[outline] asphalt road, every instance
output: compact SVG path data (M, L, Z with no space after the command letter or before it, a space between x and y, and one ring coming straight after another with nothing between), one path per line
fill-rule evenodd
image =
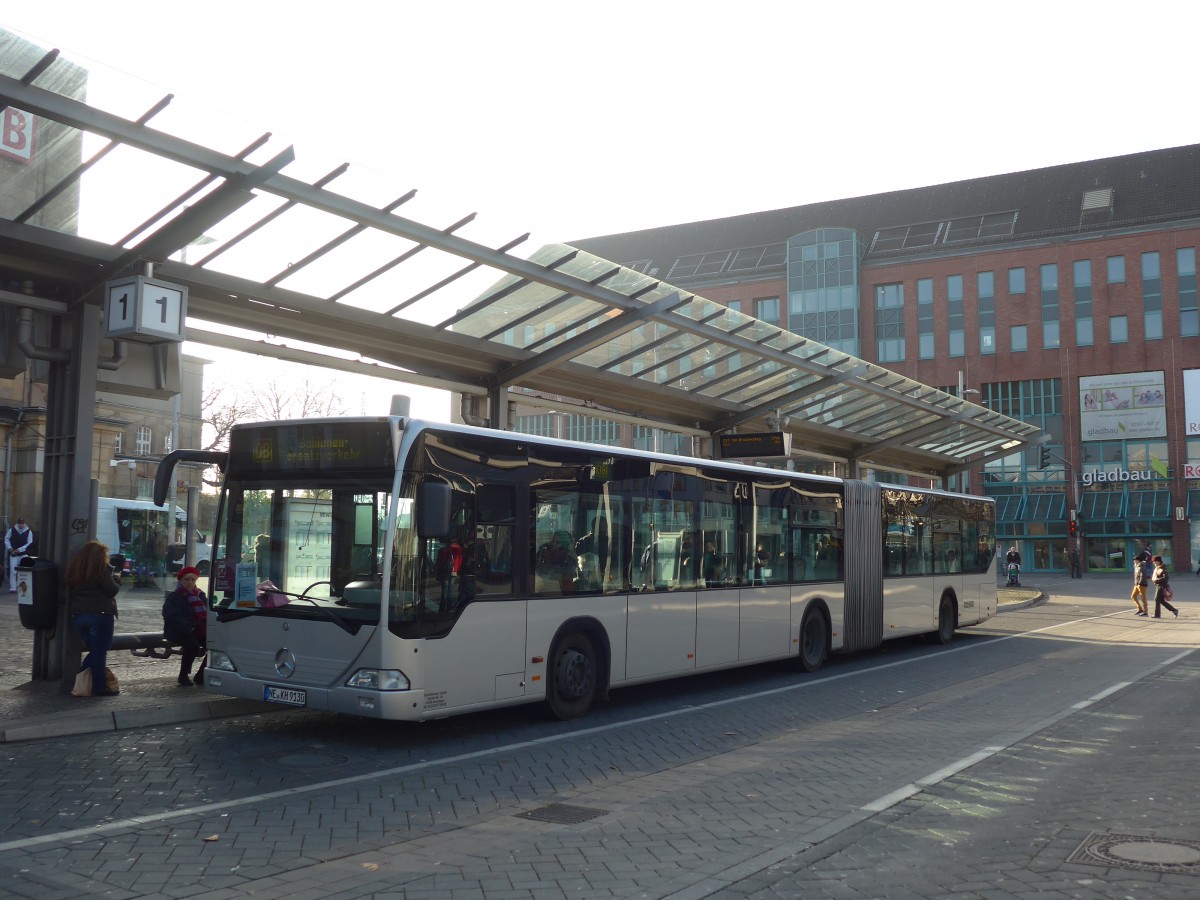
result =
M1048 604L998 616L984 628L962 630L947 648L900 640L873 652L835 659L815 676L768 666L614 692L612 701L576 723L548 722L534 706L411 726L293 711L189 725L6 745L0 828L0 892L10 896L397 897L1006 897L1049 891L1064 897L1194 897L1200 890L1200 826L1193 811L1197 665L1191 652L1200 637L1199 589L1188 581L1177 585L1184 615L1177 621L1134 619L1121 580L1055 583ZM1177 853L1165 862L1098 865L1072 856L1098 831L1123 833L1148 855Z

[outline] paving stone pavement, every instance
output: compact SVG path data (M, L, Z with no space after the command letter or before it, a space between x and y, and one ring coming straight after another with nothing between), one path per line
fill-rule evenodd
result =
M152 748L172 745L169 737L137 742L118 731L89 744L63 744L62 797L88 764L120 759L128 781L130 752L146 754L136 784L113 784L111 801L88 807L47 804L30 776L36 769L12 744L3 801L13 814L0 841L0 894L43 897L74 896L335 897L757 897L1192 897L1200 895L1200 878L1179 860L1134 866L1125 857L1175 848L1184 856L1200 836L1190 764L1197 746L1197 662L1187 657L1058 720L1037 711L1059 708L1039 690L1026 698L1003 693L1032 690L1006 678L993 653L960 670L967 683L991 686L969 705L946 703L956 688L939 683L936 667L915 666L905 671L905 691L864 692L852 681L826 683L819 708L781 696L770 717L760 704L722 708L719 723L684 715L590 738L586 722L568 742L547 742L517 728L495 737L473 722L472 741L452 764L426 765L432 747L414 743L393 769L347 789L311 791L312 771L294 763L239 768L205 732L196 733L212 783L185 775L196 759L172 760ZM931 765L982 723L1012 739L965 768L879 808L868 808L897 783L919 784ZM148 661L123 678L122 707L136 699L149 712L203 703L202 692L173 686L174 662ZM1074 698L1082 650L1065 645L1047 668L1048 690ZM1069 859L1091 837L1113 833L1132 838L1105 867ZM540 809L549 799L602 814L571 827L513 816ZM298 730L271 716L245 719L246 746L274 747L276 734L294 739ZM307 753L336 781L339 751L362 746L349 719L346 743ZM41 845L25 843L51 816L58 830L78 828L78 838ZM497 740L514 746L502 759L469 757L472 750L501 752ZM77 718L84 702L67 697L60 718ZM1114 672L1136 652L1119 646L1113 650ZM221 806L217 788L230 798L257 796L256 802ZM1082 757L1090 761L1085 770L1063 764Z

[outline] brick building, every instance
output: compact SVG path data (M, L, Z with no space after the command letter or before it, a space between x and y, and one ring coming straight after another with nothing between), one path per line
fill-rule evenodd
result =
M1131 558L1147 539L1179 572L1194 570L1200 557L1200 309L1197 302L1196 249L1200 244L1200 144L926 187L574 241L573 245L905 375L1041 427L1051 437L1045 454L1037 448L986 464L970 474L969 489L997 497L999 540L1019 547L1027 569L1062 571L1076 549L1088 570L1129 570Z

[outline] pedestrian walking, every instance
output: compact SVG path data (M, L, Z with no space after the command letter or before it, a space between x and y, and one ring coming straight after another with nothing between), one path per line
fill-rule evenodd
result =
M1077 548L1072 548L1070 551L1070 569L1072 578L1081 578L1080 556Z
M8 556L9 593L17 593L17 569L21 559L33 553L34 547L34 535L22 517L18 517L13 527L6 530L4 540L4 546Z
M79 670L91 669L91 697L115 696L120 691L109 689L106 674L106 655L111 645L118 613L116 599L119 588L119 579L110 563L108 546L93 540L83 544L69 560L65 576L68 589L68 599L73 625L87 653Z
M202 685L205 663L202 658L194 682L190 676L192 663L206 650L206 633L208 598L197 586L200 573L196 567L186 565L176 574L178 587L166 596L162 609L164 624L164 637L181 646L181 665L177 681L180 686Z
M1146 586L1148 581L1147 570L1142 564L1140 558L1135 558L1133 565L1134 573L1134 579L1131 598L1137 609L1135 616L1147 617L1147 590Z
M1178 617L1178 610L1169 602L1173 595L1169 583L1169 577L1161 555L1153 556L1154 569L1152 579L1156 586L1154 618L1161 618L1161 608L1164 607Z

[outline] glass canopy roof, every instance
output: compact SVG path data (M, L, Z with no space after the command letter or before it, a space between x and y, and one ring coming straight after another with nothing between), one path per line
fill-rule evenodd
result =
M190 287L188 339L490 397L494 410L510 388L528 388L575 400L601 416L606 409L653 425L711 432L787 429L796 451L944 475L1016 450L1040 437L1038 429L740 313L670 284L561 244L546 245L525 259L510 252L528 236L495 235L473 215L455 216L388 186L389 178L296 150L277 136L191 109L133 80L0 32L0 102L27 120L32 143L29 159L0 157L0 303L32 305L50 314L80 300L99 305L103 282L154 267L155 275Z

